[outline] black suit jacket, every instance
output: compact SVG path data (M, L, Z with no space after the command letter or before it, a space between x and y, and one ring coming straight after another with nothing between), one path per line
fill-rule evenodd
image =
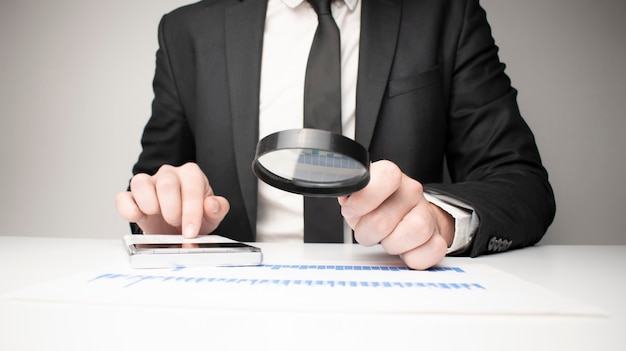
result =
M515 92L500 62L485 14L476 0L362 0L362 21L356 108L356 140L368 148L372 160L388 159L399 165L403 172L424 184L427 191L453 196L473 206L480 220L480 227L467 254L474 256L504 248L517 248L534 244L541 239L554 216L554 198L531 132L519 114ZM164 16L160 24L154 90L153 112L142 137L143 150L133 172L155 173L162 164L180 165L189 161L197 162L206 174L215 192L229 199L232 209L215 232L239 240L254 241L257 203L257 180L251 170L258 134L260 72L264 23L267 0L208 0L180 8ZM449 170L450 182L444 182L444 159Z

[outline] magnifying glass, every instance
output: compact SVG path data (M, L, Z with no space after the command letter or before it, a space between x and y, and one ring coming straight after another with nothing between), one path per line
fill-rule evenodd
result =
M254 161L252 167L257 177L266 183L281 190L308 196L325 197L334 197L348 195L361 189L369 183L369 153L361 144L345 136L322 130L305 128L280 131L269 135L263 138L258 142Z

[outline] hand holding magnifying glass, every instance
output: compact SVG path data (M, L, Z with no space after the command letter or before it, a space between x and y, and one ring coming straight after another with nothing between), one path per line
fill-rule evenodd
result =
M256 154L252 167L258 178L272 186L290 192L308 196L325 197L335 197L348 195L361 189L369 183L369 152L357 142L342 135L322 130L306 129L285 130L271 134L260 140L257 145Z
M340 198L341 207L348 207L355 213L345 218L353 230L357 241L367 247L380 243L388 253L399 254L409 267L416 269L426 269L437 263L445 256L447 248L454 238L454 219L440 208L428 202L424 197L421 186L415 186L416 181L403 174L396 165L388 161L380 161L372 167L373 177L379 181L372 188L348 198ZM327 197L340 197L352 194L364 188L370 181L369 153L362 145L344 136L321 130L309 129L298 129L278 132L267 136L259 141L253 167L255 174L267 184L283 190L308 196ZM380 210L388 212L386 218L392 218L382 230L372 213ZM381 182L381 174L392 174L391 181ZM424 223L417 228L414 223ZM393 200L394 206L388 205Z

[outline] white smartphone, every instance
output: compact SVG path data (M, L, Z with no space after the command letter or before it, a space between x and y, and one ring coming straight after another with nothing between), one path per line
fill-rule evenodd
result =
M204 266L245 266L258 265L262 263L263 257L261 249L253 246L217 235L203 235L193 239L186 239L179 235L129 235L124 236L123 241L129 256L130 266L134 268L158 268Z

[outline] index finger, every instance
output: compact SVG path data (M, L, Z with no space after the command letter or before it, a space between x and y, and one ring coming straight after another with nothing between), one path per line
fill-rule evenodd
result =
M199 234L204 214L204 201L206 197L211 196L213 192L204 173L200 170L198 166L194 164L182 165L180 169L181 189L182 214L181 229L183 236L189 238L195 237Z

